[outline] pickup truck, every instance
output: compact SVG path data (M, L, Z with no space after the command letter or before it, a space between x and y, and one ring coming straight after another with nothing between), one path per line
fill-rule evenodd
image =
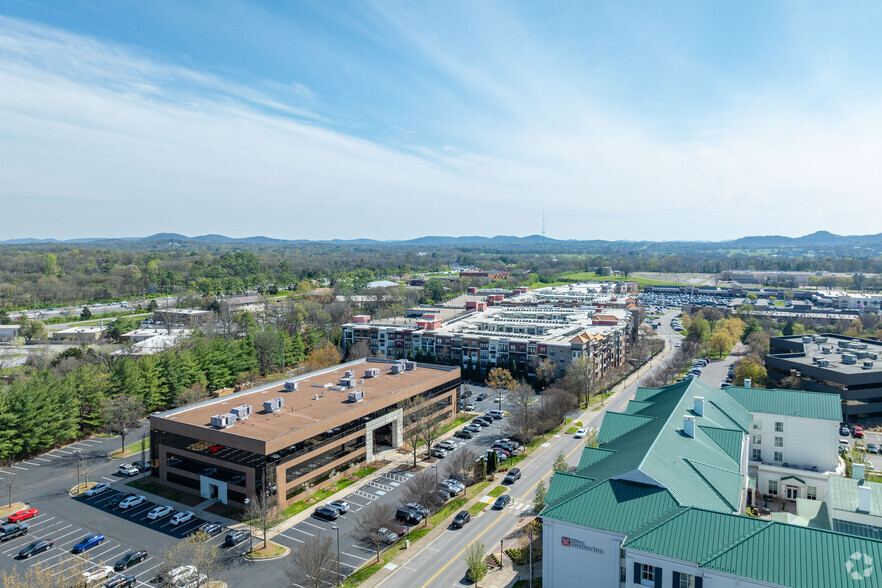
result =
M20 523L16 524L6 524L0 525L0 541L4 541L27 534L29 525L26 523Z

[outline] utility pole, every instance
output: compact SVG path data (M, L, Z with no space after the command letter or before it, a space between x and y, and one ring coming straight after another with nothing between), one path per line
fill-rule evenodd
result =
M333 524L332 529L336 530L337 538L337 566L338 580L338 584L342 585L341 565L340 560L340 531L339 526Z
M75 450L74 452L76 457L77 473L77 493L79 493L80 485L80 458L81 450Z

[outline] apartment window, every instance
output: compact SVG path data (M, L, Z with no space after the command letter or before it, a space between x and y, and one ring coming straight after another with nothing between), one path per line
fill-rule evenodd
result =
M752 449L752 460L755 461L762 461L762 454L761 449L757 449L756 448Z
M753 423L753 429L758 430L762 430L762 422L760 421Z
M754 434L753 437L753 443L756 444L760 444L762 443L762 439L760 434Z
M783 441L784 441L783 437L779 437L775 436L775 441L774 443L775 447L783 447Z
M627 581L626 568L625 566L621 566L620 569L620 581L621 583L625 583Z
M696 577L690 574L680 573L679 576L679 584L673 588L696 588Z
M779 461L777 462L783 461L783 452L775 451L774 454L774 461Z
M783 429L784 423L776 420L775 425L775 432L783 432Z
M778 494L778 481L776 480L769 480L768 485L768 494L773 496L777 496Z
M651 565L647 564L641 564L640 569L640 577L641 583L646 582L655 582L655 567Z
M813 486L807 486L806 491L806 498L812 500L817 500L817 487Z

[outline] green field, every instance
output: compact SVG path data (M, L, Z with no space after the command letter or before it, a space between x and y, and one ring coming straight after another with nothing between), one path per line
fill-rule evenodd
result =
M677 285L676 283L659 281L636 277L608 276L599 276L593 272L579 272L575 273L565 274L558 276L561 280L567 280L567 283L572 282L596 281L598 282L615 281L619 282L628 281L633 281L638 283L641 287L647 285Z

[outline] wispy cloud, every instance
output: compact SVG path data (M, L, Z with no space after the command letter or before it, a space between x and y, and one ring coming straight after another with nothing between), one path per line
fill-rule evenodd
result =
M712 83L735 88L727 99L688 117L682 105L648 108L622 89L621 77L639 74L610 70L613 60L583 54L570 38L557 43L519 14L485 3L473 9L471 21L444 4L436 14L412 5L375 5L360 16L363 30L404 53L426 72L424 80L400 80L399 92L420 90L413 103L425 102L424 110L382 112L395 125L383 139L355 136L329 114L345 108L291 76L249 81L176 64L154 51L111 43L37 24L0 16L0 200L8 217L24 219L5 231L4 237L145 234L158 231L317 238L348 237L405 238L427 234L527 234L539 232L541 211L545 210L550 235L564 238L715 239L762 233L803 234L821 228L844 233L876 232L882 178L876 172L882 115L877 88L853 94L830 85L849 79L832 61L816 67L791 90L773 83L753 86L718 73ZM691 52L674 46L665 57L685 78L708 70ZM440 131L430 136L414 132L412 121L423 119Z

